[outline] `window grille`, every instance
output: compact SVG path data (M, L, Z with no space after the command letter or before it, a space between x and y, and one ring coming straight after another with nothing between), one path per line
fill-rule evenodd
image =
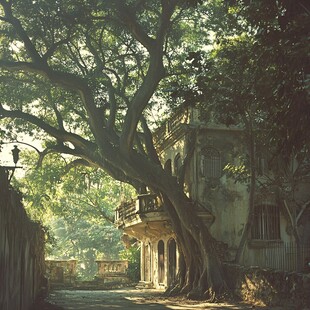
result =
M267 240L280 240L280 218L279 209L277 205L267 204L255 205L255 213L254 222L252 228L252 239Z
M201 168L202 176L212 178L217 178L221 177L221 165L220 154L217 150L213 148L207 147L202 150L201 161Z

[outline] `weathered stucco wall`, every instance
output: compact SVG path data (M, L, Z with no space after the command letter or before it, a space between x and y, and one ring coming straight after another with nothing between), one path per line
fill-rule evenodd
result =
M21 202L21 196L9 186L7 175L1 166L0 169L0 310L24 310L28 309L38 295L43 284L44 264L44 234L39 224L30 221L26 214Z

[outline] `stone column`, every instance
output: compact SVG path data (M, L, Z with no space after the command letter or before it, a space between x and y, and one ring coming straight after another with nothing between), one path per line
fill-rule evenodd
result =
M145 281L145 245L143 241L140 241L141 250L140 253L140 281Z

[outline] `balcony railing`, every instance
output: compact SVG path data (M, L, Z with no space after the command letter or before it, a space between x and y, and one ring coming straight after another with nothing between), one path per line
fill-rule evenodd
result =
M161 210L157 195L151 194L142 194L144 195L139 195L136 200L132 200L132 201L121 204L116 210L115 215L115 221L116 223L123 222L129 222L135 219L138 215L145 214L151 212L160 212Z
M190 112L187 110L181 109L175 113L160 127L154 132L154 141L155 145L159 145L161 143L180 127L181 124L188 124L190 120Z
M158 211L159 207L158 199L156 195L149 194L145 194L143 195L139 195L138 197L139 213L154 212Z

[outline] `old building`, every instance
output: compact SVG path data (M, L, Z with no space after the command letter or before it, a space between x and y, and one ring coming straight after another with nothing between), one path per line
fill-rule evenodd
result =
M242 159L248 152L244 140L243 129L236 127L228 127L210 122L206 124L199 120L198 111L194 108L188 108L176 114L159 129L154 134L155 144L163 164L177 178L184 180L185 189L193 204L193 208L204 221L215 238L227 246L225 260L230 261L234 260L248 215L249 199L249 183L239 182L227 175L225 167L229 165L244 169ZM309 259L310 223L309 211L310 195L306 189L310 185L309 170L293 184L284 184L284 188L294 185L294 189L279 193L279 186L258 186L271 179L274 174L268 165L268 149L257 153L257 187L255 195L255 214L250 237L242 253L240 263L244 265L266 267L291 271L296 270L297 262ZM116 211L116 222L119 228L123 229L124 233L141 241L141 284L148 287L165 288L173 282L178 268L178 252L174 234L167 215L154 194L138 195L138 197L119 206ZM296 232L300 238L299 252L296 248ZM290 170L299 169L293 161ZM294 200L290 196L294 190Z

